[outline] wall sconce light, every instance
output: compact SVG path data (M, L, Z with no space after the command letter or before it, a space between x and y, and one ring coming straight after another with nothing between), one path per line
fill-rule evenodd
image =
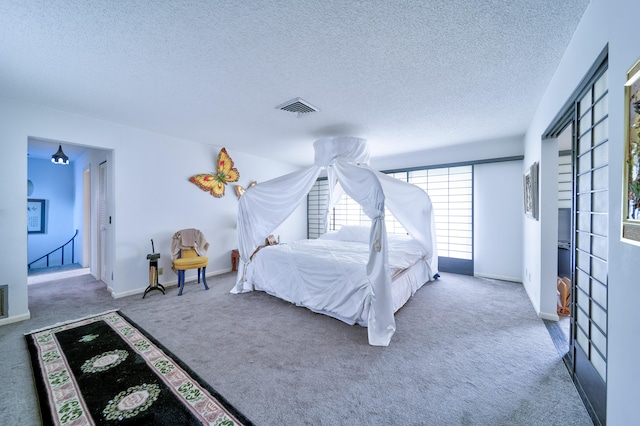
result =
M57 164L62 164L64 165L69 164L69 160L68 156L63 153L62 149L60 144L58 150L51 158L52 163Z

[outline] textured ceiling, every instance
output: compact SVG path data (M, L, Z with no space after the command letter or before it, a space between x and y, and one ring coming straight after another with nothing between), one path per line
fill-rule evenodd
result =
M351 0L241 1L235 0L171 1L1 0L0 9L0 96L16 99L166 134L304 165L313 162L313 140L327 135L351 135L368 139L373 157L523 134L542 95L586 7L589 0L521 0L357 1ZM274 108L278 105L299 96L321 110L301 117Z

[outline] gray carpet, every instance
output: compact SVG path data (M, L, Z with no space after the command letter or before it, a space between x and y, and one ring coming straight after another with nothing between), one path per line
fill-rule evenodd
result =
M366 328L345 324L258 292L239 295L228 294L236 275L230 273L207 279L211 289L205 292L201 284L187 283L182 297L177 297L177 288L168 288L165 296L159 292L113 300L102 284L84 276L29 286L31 320L0 327L0 384L0 420L7 425L36 425L40 421L23 332L117 307L166 346L257 425L375 425L592 425L590 419L542 321L537 318L521 284L443 273L441 280L425 285L396 315L397 331L388 348L368 346Z

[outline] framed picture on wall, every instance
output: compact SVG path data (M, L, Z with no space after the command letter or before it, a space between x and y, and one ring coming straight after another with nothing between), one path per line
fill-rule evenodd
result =
M625 193L623 209L624 215L622 229L622 236L624 241L640 244L640 59L630 69L627 74L627 80L625 84L625 138L626 142L625 161Z
M527 216L537 220L538 218L538 162L534 162L526 172L523 177L524 201L524 211Z
M27 210L27 229L29 234L41 233L45 233L46 219L45 211L46 203L44 199L28 199Z

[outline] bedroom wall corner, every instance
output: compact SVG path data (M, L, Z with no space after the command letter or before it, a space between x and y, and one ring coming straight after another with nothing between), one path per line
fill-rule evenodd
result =
M7 285L8 303L6 317L0 320L0 325L29 319L27 279L27 219L26 215L27 201L27 144L28 134L21 130L20 123L23 119L11 104L0 98L0 115L3 119L3 123L0 127L0 143L5 157L0 172L0 235L2 235L2 244L0 244L0 285Z

